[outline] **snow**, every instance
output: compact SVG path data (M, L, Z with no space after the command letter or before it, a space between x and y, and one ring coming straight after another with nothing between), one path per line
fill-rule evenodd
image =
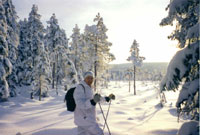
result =
M174 88L178 89L177 84L175 83L180 82L181 78L182 80L188 70L188 68L185 62L187 59L187 63L189 64L197 62L196 61L195 55L190 59L188 61L187 57L195 52L198 47L197 43L194 43L189 46L191 47L188 47L188 46L176 52L176 53L170 62L168 66L166 75L165 76L162 80L160 85L160 89L161 91L165 89L165 87L169 90L176 89Z
M179 8L181 10L182 10L187 6L188 2L188 0L173 0L170 4L170 9L169 13L172 14L177 11L175 10Z
M180 91L178 99L176 104L178 104L175 106L180 107L180 105L183 101L188 99L190 97L194 97L194 94L195 96L197 90L199 87L199 79L197 79L195 80L190 82L186 82L182 87L181 91Z
M176 86L173 79L175 78L173 77L177 77L178 79L182 78L185 73L187 69L188 68L184 65L183 60L184 59L186 54L188 50L189 49L186 48L182 49L176 52L176 53L170 62L168 67L167 69L167 73L164 78L163 78L161 82L160 89L161 90L166 87L166 88L171 90L172 89L176 88ZM179 72L178 74L175 70L176 68Z
M199 36L199 23L197 23L189 29L187 33L186 39L194 38L198 38Z
M141 67L142 65L142 63L145 58L140 56L139 55L139 45L136 40L134 40L132 45L130 49L131 56L129 56L127 60L130 61L132 61L133 65L137 67Z
M194 135L198 134L197 128L198 124L198 122L196 121L189 121L191 122L186 122L183 124L178 132L178 135Z
M178 94L177 92L165 92L168 103L166 103L164 108L161 108L159 102L158 90L159 82L137 82L137 86L138 90L135 97L132 90L130 94L128 91L128 82L110 82L107 89L103 88L97 91L103 95L107 95L113 92L116 96L116 100L112 101L110 111L107 122L113 135L175 135L182 124L183 121L177 123L177 117L175 105ZM2 135L14 135L18 134L27 135L76 135L77 128L74 124L73 119L73 113L66 111L65 103L63 101L65 93L64 87L59 87L59 95L57 95L55 90L50 90L50 98L44 98L40 102L36 97L33 100L29 99L30 94L27 91L28 87L24 87L24 89L20 88L22 94L15 97L9 99L9 102L0 103L0 131ZM98 105L97 107L97 115L102 128L104 123L102 115ZM108 107L108 103L102 103L102 107L105 114ZM106 127L105 129L105 135L108 135Z

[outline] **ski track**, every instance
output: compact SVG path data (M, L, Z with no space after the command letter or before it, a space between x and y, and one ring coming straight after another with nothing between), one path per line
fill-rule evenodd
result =
M113 135L139 135L137 134L146 135L175 135L177 131L181 124L176 122L176 109L172 106L167 106L163 108L160 107L158 96L158 92L154 89L158 86L157 84L147 83L147 86L140 82L137 86L137 95L133 95L132 89L130 94L128 91L128 82L120 82L120 84L116 84L116 82L111 82L108 89L101 89L102 95L107 95L113 92L116 96L116 100L112 102L108 118L108 122L111 131ZM67 112L63 100L65 92L60 90L59 96L55 95L55 91L51 91L50 94L51 96L40 101L36 99L32 100L19 96L15 98L11 98L9 102L0 103L0 135L15 135L19 132L23 135L76 135L76 127L73 122L73 113ZM97 116L102 127L104 123L102 115L100 110L97 105ZM108 103L102 103L103 110L105 115L108 108ZM105 135L109 134L105 128ZM171 119L170 122L166 120ZM163 125L166 124L167 126Z

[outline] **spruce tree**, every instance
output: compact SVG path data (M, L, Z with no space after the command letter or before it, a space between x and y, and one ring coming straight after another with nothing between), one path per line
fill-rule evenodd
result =
M35 80L33 82L35 88L35 92L37 92L34 94L39 96L39 100L41 100L41 97L47 97L48 95L48 77L49 73L50 69L49 71L49 65L50 67L49 62L48 55L44 47L44 46L43 42L39 42L41 43L38 45L37 55L35 59L36 63L37 63L33 68L33 73L34 73L33 75Z
M7 34L7 26L5 13L5 9L4 9L2 1L0 1L0 18L1 16L0 23L0 101L7 101L9 96L9 89L7 81L7 79L6 79L9 74L11 74L12 69L12 65L10 61L8 56L9 52L8 44L6 39L8 35Z
M12 4L12 0L3 0L3 5L5 9L5 13L7 26L7 37L6 39L8 44L9 52L8 57L10 60L13 67L12 72L7 78L8 78L8 82L10 91L10 96L16 96L15 88L18 83L18 79L16 75L16 68L17 52L18 51L17 48L19 44L19 25L17 21L18 17L17 18L17 13L16 13L14 5Z
M170 34L169 39L178 41L178 45L177 45L180 49L174 56L170 62L168 66L167 73L161 82L160 87L161 92L168 90L173 90L175 91L180 89L180 93L176 105L178 114L186 114L192 117L190 119L199 120L199 38L199 0L194 0L182 1L174 0L169 3L166 9L168 12L168 16L161 21L160 25L162 26L171 25L175 24L176 26L175 30Z
M7 37L6 39L8 43L9 53L9 58L12 64L15 65L15 64L17 57L17 48L19 44L19 25L17 21L18 17L17 18L17 13L16 13L14 5L12 4L12 0L3 0L3 5L5 9L5 13L7 26Z
M30 86L32 91L30 95L40 95L40 101L41 99L41 95L46 96L47 96L47 92L48 88L47 85L47 81L49 70L49 62L47 52L44 46L44 27L41 21L40 22L41 15L38 14L38 7L34 4L30 13L29 12L29 16L28 20L20 21L20 44L18 48L19 49L18 53L19 55L17 61L18 61L17 70L17 74L19 78L19 83L21 86L26 85Z
M16 75L18 79L18 83L17 85L21 87L21 86L26 85L31 85L29 84L28 84L26 79L24 78L28 72L29 68L30 69L32 68L28 65L30 64L26 64L28 57L29 59L30 53L28 53L28 51L30 47L28 45L28 38L27 33L28 35L27 19L26 18L22 21L21 19L19 22L20 30L19 34L19 38L18 55L16 65Z
M38 14L38 7L35 5L33 5L32 9L29 15L28 21L26 26L30 29L28 30L27 34L28 38L28 43L27 41L30 50L29 51L30 55L27 61L31 66L31 70L29 78L29 80L31 80L32 89L35 94L38 95L38 92L43 95L43 93L47 93L48 88L44 89L41 93L41 86L44 85L46 86L46 80L48 76L49 70L48 71L49 66L49 62L48 60L47 53L44 47L44 27L41 21L40 22L41 17L42 16ZM44 79L42 80L41 81L41 76Z

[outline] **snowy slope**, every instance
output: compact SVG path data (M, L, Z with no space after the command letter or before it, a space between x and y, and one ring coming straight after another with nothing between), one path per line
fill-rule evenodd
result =
M178 94L173 92L166 93L166 97L168 101L164 108L161 108L159 104L159 100L156 88L159 84L148 82L145 83L141 82L137 82L138 91L136 96L128 92L128 82L109 82L109 89L101 89L102 95L107 95L113 92L116 96L116 100L112 102L108 119L108 123L112 134L115 135L175 135L182 123L183 122L177 123L175 104ZM76 135L76 127L73 122L73 113L67 112L63 100L65 92L60 90L60 94L61 95L57 96L55 91L50 92L51 97L47 98L42 101L35 100L31 100L25 97L25 96L29 97L24 92L16 98L11 98L10 102L0 103L0 135L15 135L19 132L23 135ZM99 110L99 106L97 106L97 115L100 123L103 127L103 118ZM105 113L108 107L108 103L101 103ZM107 135L107 131L105 128L106 133Z

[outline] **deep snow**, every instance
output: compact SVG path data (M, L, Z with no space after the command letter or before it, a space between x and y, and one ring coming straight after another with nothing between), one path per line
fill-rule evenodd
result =
M184 122L182 121L178 123L177 120L176 110L175 106L178 95L178 93L170 92L166 93L167 102L163 108L159 104L160 100L158 94L158 82L137 82L137 87L138 91L135 97L132 90L130 94L128 91L128 82L110 82L108 88L101 89L101 95L107 95L113 92L116 96L116 100L112 102L108 119L108 123L112 134L115 135L175 135L182 124ZM59 94L57 97L55 89L50 91L50 97L42 99L42 102L35 98L34 100L29 99L29 94L26 93L24 88L21 93L22 94L14 98L10 98L9 102L0 103L0 135L15 135L20 132L23 135L76 135L76 127L73 122L73 113L66 111L65 103L63 101L65 92L62 87L59 90ZM100 123L103 127L103 118L100 112L99 106L97 106L97 115ZM101 103L105 114L108 107L108 103ZM108 134L105 127L106 135ZM133 91L133 86L131 88Z

